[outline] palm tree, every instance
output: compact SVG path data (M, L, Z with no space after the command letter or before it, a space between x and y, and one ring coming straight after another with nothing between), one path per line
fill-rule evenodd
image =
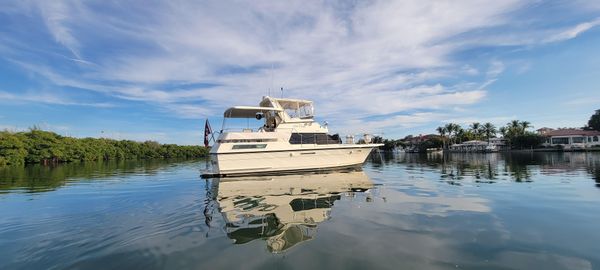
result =
M507 136L509 137L513 137L521 134L521 125L519 120L512 120L511 122L507 123Z
M503 126L502 128L501 126L498 130L503 137L506 137L507 133L507 128Z
M481 134L481 124L477 122L474 122L470 127L470 129L473 135L475 135L475 139L479 139L479 138Z
M437 129L436 129L438 133L439 133L442 138L443 146L444 150L446 148L445 145L445 137L447 130L445 127L439 126L441 127L437 127Z
M452 143L453 139L452 134L454 131L454 125L456 124L451 123L447 123L449 124L446 124L444 128L445 128L446 132L447 132L450 139L450 143Z
M530 128L534 128L533 127L530 122L526 121L522 121L520 122L521 134L524 134L526 130L526 129Z
M440 136L444 137L446 132L446 128L441 126L440 126L436 128L436 130L440 135Z
M457 129L455 130L456 136L459 140L461 144L462 143L462 139L465 135L465 130L461 127L458 125L456 125Z
M497 132L496 127L492 124L488 122L483 125L482 129L489 144L489 141L490 137L495 136Z
M462 133L462 128L457 124L451 124L451 129L454 134L454 142L456 143Z

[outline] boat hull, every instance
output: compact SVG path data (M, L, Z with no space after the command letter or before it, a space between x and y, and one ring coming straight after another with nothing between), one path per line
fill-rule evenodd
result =
M211 154L212 171L207 172L202 175L205 177L215 177L266 174L294 173L299 172L332 170L357 167L363 164L373 148L378 145L355 145L336 148L331 147L315 148L308 148L289 150L263 151L232 153L215 153Z

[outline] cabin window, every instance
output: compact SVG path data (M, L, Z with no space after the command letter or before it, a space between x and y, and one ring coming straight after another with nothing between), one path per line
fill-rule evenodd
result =
M599 136L595 136L594 138L594 142L598 142L599 140Z
M587 137L588 142L592 142L592 137Z
M572 143L585 143L585 137L573 137L572 139Z
M569 144L569 138L551 138L552 144Z
M234 146L231 148L235 150L238 149L261 149L266 148L267 144L239 144Z
M228 140L218 140L218 143L240 143L257 142L274 142L278 140L276 139L232 139Z
M341 143L341 139L340 139L338 134L333 135L329 135L325 133L292 133L289 142L291 144L337 144Z

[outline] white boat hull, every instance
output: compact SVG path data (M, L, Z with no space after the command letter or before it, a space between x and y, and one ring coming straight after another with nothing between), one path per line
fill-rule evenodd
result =
M212 171L204 175L227 176L252 174L284 172L313 171L358 166L364 163L372 149L379 145L360 145L343 145L343 147L336 147L326 146L322 147L285 150L258 151L252 152L248 151L236 153L215 153L211 154Z

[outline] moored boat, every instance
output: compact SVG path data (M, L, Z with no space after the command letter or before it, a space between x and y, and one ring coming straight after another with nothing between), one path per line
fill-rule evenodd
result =
M247 106L238 106L227 109L224 113L224 126L210 151L212 170L206 172L202 175L206 177L217 176L233 176L257 174L287 173L294 172L327 170L360 166L366 159L372 149L383 144L355 144L351 141L343 143L338 134L330 135L327 125L322 125L314 120L314 111L313 102L306 100L276 98L265 96L257 107ZM264 122L263 126L255 130L248 128L238 131L225 131L225 121L232 118L256 119Z

